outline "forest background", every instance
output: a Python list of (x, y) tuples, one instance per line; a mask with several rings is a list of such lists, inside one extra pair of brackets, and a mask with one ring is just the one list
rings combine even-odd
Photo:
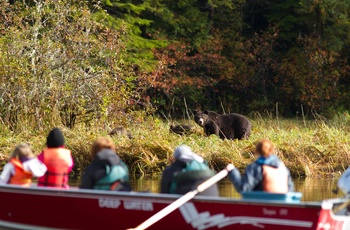
[[(0, 102), (1, 154), (4, 164), (15, 144), (21, 142), (30, 142), (37, 154), (44, 147), (46, 135), (51, 128), (58, 126), (63, 130), (76, 163), (74, 174), (79, 176), (89, 162), (89, 146), (96, 137), (106, 135), (113, 127), (122, 125), (133, 132), (134, 140), (123, 137), (113, 137), (118, 147), (117, 151), (135, 175), (159, 172), (170, 162), (173, 149), (180, 143), (188, 144), (205, 158), (214, 169), (219, 169), (230, 162), (242, 169), (254, 159), (253, 150), (255, 140), (265, 137), (271, 138), (278, 147), (278, 153), (295, 176), (338, 176), (349, 164), (350, 84), (349, 71), (350, 33), (350, 0), (177, 0), (105, 0), (101, 1), (59, 0), (10, 0), (0, 2)], [(193, 124), (193, 113), (195, 109), (212, 110), (221, 113), (240, 113), (249, 117), (254, 125), (250, 140), (238, 141), (221, 140), (215, 137), (205, 137), (200, 128)], [(169, 125), (180, 122), (191, 123), (195, 128), (192, 134), (183, 136), (169, 134)]]

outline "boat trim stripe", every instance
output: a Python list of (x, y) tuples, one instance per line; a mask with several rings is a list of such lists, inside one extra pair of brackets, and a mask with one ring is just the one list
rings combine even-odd
[(12, 229), (35, 230), (61, 230), (63, 229), (47, 227), (42, 227), (34, 225), (23, 224), (10, 222), (8, 221), (4, 221), (0, 220), (0, 227), (2, 227)]

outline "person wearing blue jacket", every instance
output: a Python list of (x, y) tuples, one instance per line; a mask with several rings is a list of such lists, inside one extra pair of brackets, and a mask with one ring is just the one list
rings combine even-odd
[(285, 193), (294, 191), (294, 184), (291, 177), (289, 169), (285, 166), (283, 162), (274, 154), (275, 148), (273, 144), (270, 140), (266, 139), (261, 139), (256, 145), (255, 150), (255, 154), (257, 154), (258, 158), (256, 161), (247, 166), (243, 175), (241, 175), (238, 169), (234, 168), (228, 175), (236, 190), (241, 193), (241, 192), (260, 191), (275, 193)]

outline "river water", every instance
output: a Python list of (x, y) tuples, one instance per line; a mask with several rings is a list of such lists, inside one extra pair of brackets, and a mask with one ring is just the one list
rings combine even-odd
[[(294, 179), (295, 191), (303, 194), (301, 201), (320, 201), (324, 199), (339, 197), (343, 197), (341, 193), (337, 195), (331, 191), (336, 188), (337, 179), (334, 179), (305, 178), (301, 179)], [(157, 193), (160, 191), (160, 176), (156, 177), (149, 177), (135, 178), (131, 179), (131, 183), (134, 191), (152, 192)], [(236, 192), (231, 182), (226, 178), (217, 183), (219, 186), (220, 196), (224, 197), (239, 198), (241, 197), (239, 193)]]

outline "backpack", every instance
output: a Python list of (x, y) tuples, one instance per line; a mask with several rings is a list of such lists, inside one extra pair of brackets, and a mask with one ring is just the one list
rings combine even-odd
[(107, 165), (105, 166), (106, 170), (106, 174), (104, 177), (97, 181), (95, 185), (94, 184), (94, 189), (101, 190), (113, 190), (113, 189), (112, 185), (118, 181), (123, 182), (128, 182), (129, 180), (128, 171), (125, 165), (123, 164), (119, 164), (117, 165), (112, 165), (114, 166)]
[(179, 172), (174, 175), (173, 179), (171, 184), (169, 193), (174, 194), (184, 194), (196, 188), (197, 184), (198, 185), (215, 174), (215, 172), (209, 169), (208, 165), (205, 163), (199, 162), (195, 160), (186, 163), (186, 166)]

